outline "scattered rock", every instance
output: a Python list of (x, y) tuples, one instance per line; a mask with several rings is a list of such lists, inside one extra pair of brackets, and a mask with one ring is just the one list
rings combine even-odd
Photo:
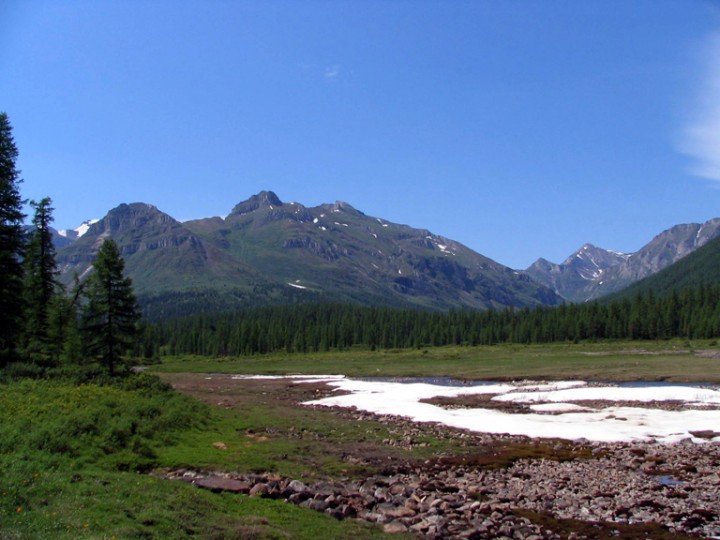
[[(617, 443), (592, 443), (585, 441), (559, 441), (539, 443), (528, 438), (463, 432), (432, 424), (420, 425), (393, 416), (372, 416), (367, 413), (342, 411), (343, 415), (355, 418), (371, 418), (387, 423), (400, 443), (411, 445), (427, 436), (454, 438), (467, 444), (467, 452), (460, 456), (441, 457), (423, 462), (394, 462), (380, 473), (359, 480), (345, 479), (312, 483), (266, 475), (239, 475), (212, 473), (183, 469), (166, 473), (164, 477), (183, 480), (212, 491), (227, 491), (280, 499), (341, 519), (355, 517), (381, 525), (387, 533), (415, 533), (427, 539), (452, 538), (456, 539), (515, 538), (551, 540), (562, 538), (585, 538), (584, 533), (576, 532), (569, 536), (558, 528), (559, 520), (574, 520), (611, 527), (655, 524), (672, 535), (720, 536), (720, 444), (713, 442), (695, 444), (689, 441), (670, 445), (651, 442)], [(709, 430), (691, 434), (697, 439), (715, 439), (719, 433)], [(507, 460), (500, 455), (508, 451)]]

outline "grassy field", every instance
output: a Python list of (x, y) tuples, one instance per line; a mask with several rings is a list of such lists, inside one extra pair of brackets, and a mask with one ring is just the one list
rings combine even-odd
[[(272, 538), (384, 538), (379, 528), (352, 520), (342, 521), (277, 501), (203, 491), (188, 484), (166, 480), (150, 471), (171, 468), (234, 471), (241, 473), (270, 472), (307, 481), (375, 473), (392, 463), (422, 462), (434, 456), (463, 454), (470, 450), (457, 440), (434, 435), (418, 435), (411, 447), (390, 443), (402, 441), (403, 431), (373, 419), (360, 420), (331, 410), (298, 407), (297, 403), (317, 396), (323, 386), (296, 385), (284, 380), (242, 382), (221, 373), (341, 373), (353, 376), (447, 376), (469, 379), (547, 379), (660, 380), (720, 382), (720, 359), (715, 358), (716, 344), (709, 342), (638, 342), (540, 346), (456, 347), (421, 350), (369, 351), (222, 359), (170, 358), (151, 368), (180, 392), (170, 390), (154, 377), (143, 374), (111, 385), (87, 384), (78, 386), (70, 382), (22, 380), (0, 384), (0, 539), (147, 538), (267, 539)], [(535, 443), (492, 450), (491, 461), (501, 467), (522, 456), (553, 456), (557, 449), (550, 443)]]
[[(464, 379), (546, 379), (550, 380), (567, 379), (630, 381), (632, 380), (702, 382), (720, 382), (720, 351), (715, 342), (701, 341), (677, 341), (583, 343), (579, 344), (519, 345), (504, 345), (488, 347), (447, 347), (412, 350), (367, 351), (363, 350), (305, 354), (277, 354), (262, 356), (217, 359), (190, 357), (166, 358), (161, 365), (152, 367), (155, 371), (170, 372), (269, 374), (343, 374), (350, 376), (446, 376)], [(699, 351), (705, 351), (705, 356), (698, 355)], [(719, 357), (711, 357), (717, 351)]]
[[(275, 538), (319, 539), (384, 537), (378, 528), (352, 520), (340, 522), (324, 515), (278, 501), (203, 491), (183, 482), (173, 482), (145, 473), (159, 466), (249, 470), (270, 470), (279, 453), (293, 451), (286, 442), (253, 448), (244, 446), (245, 454), (219, 452), (211, 443), (221, 437), (231, 443), (250, 425), (272, 425), (279, 419), (268, 417), (268, 411), (251, 411), (245, 416), (208, 406), (195, 399), (161, 387), (146, 376), (141, 384), (103, 386), (29, 380), (0, 384), (0, 539), (152, 538), (266, 539)], [(298, 467), (289, 465), (284, 472), (299, 472)]]

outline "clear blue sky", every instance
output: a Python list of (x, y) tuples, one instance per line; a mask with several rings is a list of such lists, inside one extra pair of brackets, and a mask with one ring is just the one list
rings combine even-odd
[(341, 199), (370, 215), (429, 230), (461, 242), (503, 264), (522, 269), (541, 256), (558, 263), (586, 242), (631, 253), (661, 231), (677, 223), (700, 222), (720, 215), (720, 3), (700, 0), (463, 0), (121, 1), (3, 0), (0, 4), (0, 109), (9, 114), (20, 155), (23, 197), (53, 197), (56, 228), (73, 228), (86, 218), (100, 217), (122, 202), (148, 202), (180, 220), (227, 214), (233, 205), (266, 188), (308, 207)]

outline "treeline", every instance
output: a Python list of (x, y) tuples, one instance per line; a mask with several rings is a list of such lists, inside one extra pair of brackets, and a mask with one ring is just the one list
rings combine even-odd
[(626, 340), (684, 338), (712, 338), (720, 336), (720, 285), (684, 290), (659, 299), (650, 292), (605, 304), (597, 302), (546, 307), (481, 311), (458, 310), (445, 313), (416, 310), (346, 305), (302, 305), (248, 309), (222, 315), (208, 315), (166, 321), (148, 326), (144, 333), (145, 354), (187, 354), (216, 356), (264, 354), (274, 352), (307, 352), (341, 350), (356, 347), (371, 349), (416, 348), (431, 346), (462, 345), (472, 346), (505, 343), (540, 343), (611, 339)]
[(139, 317), (139, 311), (130, 280), (123, 275), (124, 264), (116, 244), (109, 239), (103, 243), (93, 264), (93, 271), (85, 281), (77, 280), (72, 290), (66, 290), (59, 281), (51, 228), (53, 208), (51, 199), (47, 197), (38, 202), (29, 201), (34, 213), (31, 226), (27, 232), (19, 186), (21, 182), (16, 166), (18, 154), (7, 115), (0, 112), (0, 277), (0, 369), (3, 375), (11, 377), (77, 373), (89, 378), (102, 374), (113, 375), (128, 371), (121, 358), (131, 349), (135, 347)]

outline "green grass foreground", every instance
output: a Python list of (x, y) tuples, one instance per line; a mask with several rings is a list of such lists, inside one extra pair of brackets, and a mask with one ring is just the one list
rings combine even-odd
[(222, 539), (267, 538), (382, 538), (379, 529), (354, 521), (339, 522), (327, 516), (278, 501), (225, 494), (215, 494), (181, 482), (169, 481), (143, 473), (156, 466), (197, 465), (220, 468), (229, 464), (212, 457), (210, 440), (236, 432), (244, 420), (167, 388), (154, 377), (139, 376), (117, 385), (74, 384), (61, 382), (25, 380), (0, 384), (0, 539), (151, 538), (199, 538)]
[[(279, 501), (203, 491), (183, 482), (166, 480), (148, 473), (152, 469), (183, 467), (248, 472), (269, 472), (303, 479), (363, 474), (362, 466), (343, 460), (345, 455), (423, 460), (442, 452), (463, 452), (453, 441), (430, 438), (413, 451), (388, 446), (384, 441), (402, 436), (383, 423), (344, 418), (326, 411), (300, 407), (296, 403), (311, 398), (309, 386), (267, 381), (267, 388), (188, 373), (342, 373), (353, 376), (447, 376), (471, 379), (570, 378), (624, 380), (632, 379), (720, 382), (720, 363), (715, 342), (672, 342), (636, 342), (541, 346), (455, 347), (416, 350), (364, 351), (302, 355), (281, 355), (226, 359), (174, 358), (152, 368), (179, 388), (185, 380), (194, 397), (171, 389), (152, 375), (142, 374), (111, 384), (77, 384), (62, 381), (22, 380), (0, 383), (0, 539), (151, 538), (266, 539), (271, 538), (316, 539), (384, 537), (379, 528), (351, 520), (341, 521)], [(216, 442), (222, 442), (226, 450), (217, 449)]]
[(714, 352), (720, 354), (716, 341), (703, 341), (670, 340), (666, 341), (633, 341), (568, 344), (482, 346), (478, 347), (457, 346), (417, 349), (383, 350), (376, 351), (362, 350), (301, 354), (275, 354), (244, 357), (169, 357), (152, 369), (164, 372), (175, 372), (259, 374), (342, 374), (350, 376), (445, 376), (470, 380), (493, 380), (534, 379), (557, 380), (566, 379), (628, 381), (720, 382), (720, 357), (713, 357)]

